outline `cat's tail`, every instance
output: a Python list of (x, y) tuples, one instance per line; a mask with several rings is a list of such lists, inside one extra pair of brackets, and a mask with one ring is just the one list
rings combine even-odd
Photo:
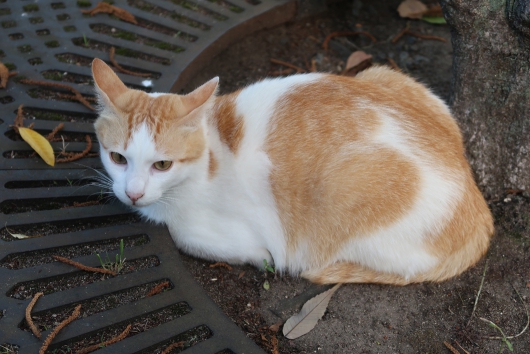
[(378, 272), (355, 263), (342, 262), (333, 264), (322, 269), (305, 271), (300, 275), (314, 283), (321, 284), (348, 283), (374, 283), (398, 285), (405, 285), (414, 282), (399, 275), (395, 274)]

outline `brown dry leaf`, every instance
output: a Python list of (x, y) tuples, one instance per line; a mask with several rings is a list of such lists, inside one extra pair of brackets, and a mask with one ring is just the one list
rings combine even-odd
[(6, 88), (8, 79), (9, 77), (9, 70), (1, 61), (0, 64), (0, 88)]
[(428, 7), (419, 0), (405, 0), (399, 5), (397, 10), (400, 16), (404, 18), (421, 19), (428, 10)]
[(238, 279), (240, 279), (245, 275), (245, 271), (243, 271), (238, 275)]
[(17, 128), (23, 140), (27, 142), (48, 165), (54, 166), (55, 162), (55, 158), (52, 147), (48, 140), (40, 134), (33, 130), (28, 128), (22, 127)]
[(269, 327), (268, 329), (273, 332), (278, 332), (280, 326), (281, 326), (283, 322), (284, 321), (280, 320), (274, 324), (270, 326)]
[(307, 333), (312, 330), (320, 319), (321, 319), (325, 312), (332, 296), (341, 285), (341, 282), (332, 288), (314, 297), (306, 302), (299, 313), (289, 318), (284, 324), (283, 331), (284, 336), (289, 339), (295, 339)]
[(526, 287), (529, 288), (530, 288), (530, 283), (526, 283)]
[(344, 69), (343, 75), (351, 76), (355, 76), (359, 72), (366, 69), (372, 65), (372, 56), (362, 51), (354, 51), (349, 57), (347, 61), (345, 71)]

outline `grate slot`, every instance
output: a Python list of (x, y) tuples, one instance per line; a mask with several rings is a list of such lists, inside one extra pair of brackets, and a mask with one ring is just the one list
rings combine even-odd
[(149, 239), (147, 235), (134, 235), (126, 237), (111, 239), (106, 239), (92, 242), (80, 243), (59, 247), (38, 249), (31, 251), (12, 253), (0, 260), (0, 266), (9, 269), (21, 269), (56, 262), (52, 256), (56, 256), (55, 255), (68, 258), (76, 258), (82, 256), (93, 255), (96, 253), (101, 254), (102, 258), (108, 257), (110, 251), (110, 259), (113, 260), (113, 255), (118, 253), (120, 248), (120, 239), (124, 240), (124, 252), (129, 251), (131, 247), (136, 247), (144, 245), (148, 243)]
[(132, 9), (136, 8), (140, 11), (138, 16), (142, 17), (150, 21), (159, 21), (159, 23), (165, 26), (172, 27), (200, 38), (204, 32), (201, 31), (208, 31), (212, 28), (206, 24), (196, 21), (190, 18), (187, 18), (175, 11), (171, 11), (147, 1), (141, 1), (142, 5), (136, 3), (140, 2), (133, 3), (131, 0), (127, 0)]

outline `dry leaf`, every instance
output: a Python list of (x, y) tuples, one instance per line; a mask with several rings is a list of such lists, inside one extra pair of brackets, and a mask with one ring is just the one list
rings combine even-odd
[(283, 329), (283, 334), (289, 339), (295, 339), (311, 331), (324, 314), (332, 296), (341, 285), (341, 282), (332, 288), (314, 297), (306, 302), (299, 313), (289, 318), (285, 323)]
[(31, 129), (23, 127), (19, 127), (19, 132), (23, 140), (27, 142), (41, 157), (49, 166), (54, 166), (55, 162), (55, 158), (52, 147), (48, 141), (43, 136)]
[(1, 61), (0, 63), (0, 88), (6, 88), (9, 76), (9, 70)]
[(238, 279), (240, 279), (245, 275), (245, 271), (243, 271), (238, 275)]
[(270, 326), (269, 325), (269, 330), (273, 332), (278, 332), (280, 326), (281, 326), (283, 322), (284, 321), (280, 320), (274, 324)]
[(428, 7), (419, 0), (405, 0), (399, 5), (397, 10), (400, 16), (404, 18), (421, 19), (426, 12), (428, 11)]
[(362, 51), (354, 51), (349, 57), (347, 61), (345, 71), (344, 69), (343, 75), (354, 76), (361, 71), (364, 70), (372, 65), (372, 56)]

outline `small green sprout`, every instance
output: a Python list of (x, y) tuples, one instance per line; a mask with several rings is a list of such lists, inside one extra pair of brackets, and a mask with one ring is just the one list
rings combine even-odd
[(269, 264), (266, 259), (263, 259), (264, 269), (265, 271), (269, 271), (271, 273), (275, 273), (275, 271), (274, 267)]
[(115, 255), (115, 262), (111, 261), (107, 254), (105, 262), (97, 252), (96, 255), (98, 258), (103, 269), (109, 270), (118, 273), (123, 269), (125, 262), (126, 258), (124, 256), (124, 242), (122, 238), (120, 241), (120, 253)]

